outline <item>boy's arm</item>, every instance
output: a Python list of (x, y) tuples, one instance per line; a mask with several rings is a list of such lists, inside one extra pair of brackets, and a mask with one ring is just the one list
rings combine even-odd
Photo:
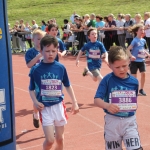
[(76, 66), (79, 67), (79, 60), (81, 56), (81, 55), (84, 53), (80, 50), (78, 55), (76, 59)]
[(75, 95), (72, 87), (71, 85), (68, 87), (66, 87), (66, 90), (70, 97), (72, 101), (72, 108), (71, 112), (74, 114), (78, 113), (79, 111), (79, 109), (76, 98), (75, 99)]
[(27, 67), (30, 68), (36, 64), (38, 60), (42, 57), (42, 54), (40, 53), (35, 57), (31, 60), (31, 61), (27, 63)]
[(95, 98), (94, 100), (94, 104), (99, 107), (105, 109), (109, 112), (113, 114), (120, 112), (119, 111), (119, 107), (117, 105), (104, 102), (103, 100), (99, 98)]
[(102, 54), (101, 58), (108, 66), (108, 53), (106, 52)]
[(131, 60), (132, 61), (136, 60), (136, 58), (132, 55), (130, 51), (133, 47), (131, 44), (127, 49), (127, 51), (126, 49), (127, 54)]
[(35, 91), (31, 90), (29, 90), (29, 93), (32, 100), (36, 108), (40, 111), (44, 108), (44, 105), (42, 103), (38, 102), (38, 100), (36, 98)]

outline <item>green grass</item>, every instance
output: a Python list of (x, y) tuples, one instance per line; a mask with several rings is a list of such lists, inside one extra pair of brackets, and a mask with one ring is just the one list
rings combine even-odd
[(127, 14), (125, 13), (130, 13), (134, 18), (135, 13), (139, 12), (143, 16), (144, 12), (149, 10), (150, 8), (150, 3), (146, 0), (7, 0), (8, 13), (8, 17), (9, 23), (13, 26), (16, 20), (24, 19), (25, 22), (29, 22), (31, 25), (31, 20), (35, 19), (37, 21), (38, 25), (41, 25), (41, 20), (43, 20), (47, 21), (52, 18), (56, 18), (57, 22), (59, 26), (63, 25), (63, 19), (67, 18), (68, 20), (70, 17), (74, 10), (75, 11), (81, 16), (88, 13), (89, 14), (94, 12), (96, 14), (100, 14), (103, 16), (107, 15), (110, 13), (114, 13), (112, 14), (116, 15), (121, 12), (122, 13)]

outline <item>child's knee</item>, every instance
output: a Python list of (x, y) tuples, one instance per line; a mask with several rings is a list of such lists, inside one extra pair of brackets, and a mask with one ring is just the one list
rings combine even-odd
[(62, 144), (64, 140), (64, 139), (63, 135), (62, 137), (56, 137), (55, 139), (57, 143), (58, 144)]
[(95, 81), (97, 81), (97, 77), (93, 77), (93, 81), (97, 82)]
[(45, 142), (46, 146), (51, 147), (54, 143), (54, 139), (46, 139)]

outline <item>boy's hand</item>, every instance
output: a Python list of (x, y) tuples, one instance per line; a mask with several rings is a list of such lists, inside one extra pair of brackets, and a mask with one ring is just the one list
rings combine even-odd
[(60, 52), (58, 52), (58, 56), (61, 57), (62, 57), (62, 53)]
[(117, 105), (113, 104), (109, 104), (107, 109), (108, 111), (109, 112), (113, 114), (114, 114), (118, 113), (120, 109), (119, 108)]
[(76, 60), (76, 66), (79, 67), (79, 60)]
[(34, 103), (35, 107), (40, 111), (44, 109), (44, 105), (42, 103), (38, 102)]
[(74, 102), (72, 105), (71, 112), (73, 115), (79, 112), (79, 108), (77, 102)]
[(137, 59), (132, 55), (130, 58), (131, 61), (135, 61)]

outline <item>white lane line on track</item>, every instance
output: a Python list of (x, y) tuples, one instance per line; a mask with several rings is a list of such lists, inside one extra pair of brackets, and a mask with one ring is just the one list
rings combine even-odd
[(29, 147), (18, 149), (16, 150), (23, 150), (30, 149), (36, 147), (42, 146), (42, 144), (38, 145), (36, 145)]
[(80, 114), (76, 114), (86, 120), (99, 127), (103, 129), (104, 128), (97, 123), (88, 118), (84, 116), (79, 113)]
[(148, 107), (150, 107), (150, 106), (142, 103), (138, 103), (138, 104)]

